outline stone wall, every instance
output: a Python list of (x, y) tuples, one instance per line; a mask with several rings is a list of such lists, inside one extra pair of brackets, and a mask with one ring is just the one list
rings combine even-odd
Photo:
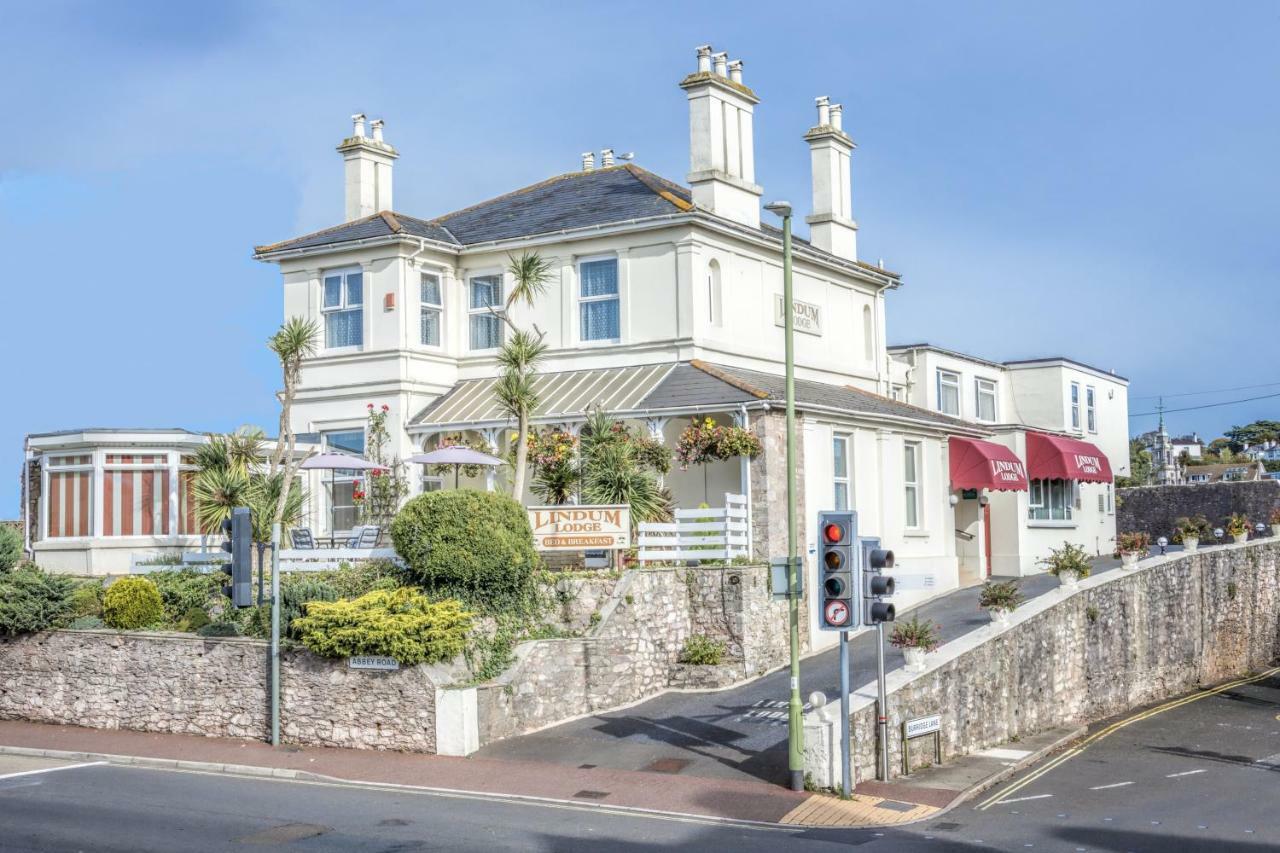
[[(239, 638), (212, 639), (165, 633), (124, 633), (104, 631), (55, 631), (0, 640), (0, 717), (103, 728), (230, 737), (265, 738), (269, 736), (268, 647), (262, 641)], [(426, 667), (411, 667), (388, 673), (349, 670), (343, 662), (324, 661), (302, 650), (282, 654), (281, 734), (284, 741), (300, 744), (434, 752), (436, 745), (435, 705), (437, 677)]]
[[(477, 687), (478, 745), (539, 729), (580, 715), (616, 708), (675, 687), (717, 688), (758, 675), (784, 663), (787, 659), (786, 604), (770, 600), (767, 566), (738, 567), (656, 568), (628, 571), (600, 610), (599, 623), (583, 638), (547, 640), (522, 644), (517, 650), (517, 663), (496, 681)], [(727, 656), (720, 667), (690, 667), (677, 663), (686, 640), (698, 633), (724, 642)]]
[(1203, 515), (1216, 525), (1234, 513), (1244, 514), (1254, 522), (1268, 523), (1270, 511), (1280, 506), (1280, 480), (1263, 480), (1257, 481), (1138, 487), (1117, 490), (1117, 531), (1139, 530), (1149, 532), (1152, 537), (1172, 536), (1174, 522), (1178, 517)]
[[(1009, 628), (984, 627), (931, 653), (925, 673), (916, 675), (897, 670), (888, 677), (891, 774), (901, 773), (901, 723), (907, 719), (941, 713), (943, 757), (947, 758), (987, 748), (1051, 728), (1082, 725), (1146, 704), (1270, 666), (1280, 654), (1280, 542), (1265, 541), (1148, 559), (1135, 570), (1117, 569), (1082, 582), (1077, 590), (1060, 589), (1033, 600), (1015, 612)], [(855, 779), (875, 779), (875, 684), (863, 686), (851, 700)], [(806, 719), (806, 767), (820, 785), (838, 779), (839, 763), (833, 731), (838, 716), (825, 710)], [(913, 740), (911, 764), (918, 767), (932, 760), (932, 738)]]

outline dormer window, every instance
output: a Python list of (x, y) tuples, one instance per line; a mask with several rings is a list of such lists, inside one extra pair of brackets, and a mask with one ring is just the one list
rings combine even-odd
[(322, 310), (325, 326), (325, 343), (327, 350), (363, 346), (363, 274), (359, 271), (327, 272), (323, 279), (323, 295)]
[(620, 302), (618, 284), (618, 262), (615, 257), (585, 260), (579, 262), (580, 337), (582, 341), (608, 341), (620, 339)]

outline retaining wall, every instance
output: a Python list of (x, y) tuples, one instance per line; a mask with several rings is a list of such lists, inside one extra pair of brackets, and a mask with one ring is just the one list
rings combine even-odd
[[(900, 730), (903, 720), (941, 714), (943, 760), (995, 746), (1051, 728), (1086, 724), (1139, 706), (1270, 666), (1280, 655), (1280, 542), (1262, 541), (1146, 560), (1133, 570), (1116, 569), (1083, 581), (1076, 590), (1058, 589), (1015, 610), (1009, 627), (986, 626), (929, 654), (926, 671), (916, 675), (898, 669), (887, 677), (891, 775), (900, 775), (902, 760)], [(806, 716), (806, 769), (818, 785), (832, 785), (839, 774), (838, 704)], [(850, 701), (854, 773), (857, 780), (875, 779), (875, 683), (860, 688)], [(913, 740), (911, 766), (932, 763), (932, 738)]]

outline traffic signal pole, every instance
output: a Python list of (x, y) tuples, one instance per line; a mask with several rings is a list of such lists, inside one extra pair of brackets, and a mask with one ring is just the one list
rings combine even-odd
[(880, 780), (889, 781), (888, 759), (887, 696), (885, 674), (884, 643), (884, 622), (876, 623), (877, 638), (877, 674), (878, 694), (877, 717), (878, 753), (878, 775)]
[(842, 799), (851, 799), (853, 791), (851, 764), (850, 707), (849, 658), (849, 631), (842, 631), (839, 636), (840, 699), (842, 770)]
[(799, 588), (798, 570), (799, 554), (797, 511), (797, 482), (796, 459), (794, 358), (794, 306), (793, 291), (791, 213), (789, 206), (783, 220), (783, 301), (785, 356), (786, 440), (787, 486), (788, 560), (789, 604), (790, 693), (788, 708), (789, 745), (788, 756), (790, 790), (803, 792), (803, 726), (799, 679), (799, 596), (793, 593)]
[(270, 708), (271, 744), (277, 747), (280, 743), (280, 590), (279, 554), (281, 538), (281, 525), (274, 522), (271, 533), (272, 563), (271, 590), (270, 689)]

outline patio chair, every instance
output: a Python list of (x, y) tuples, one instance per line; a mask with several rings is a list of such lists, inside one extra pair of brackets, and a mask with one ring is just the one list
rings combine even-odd
[(314, 550), (316, 547), (313, 535), (309, 528), (303, 527), (291, 529), (290, 534), (293, 548), (303, 550)]
[(351, 529), (350, 534), (342, 543), (342, 547), (347, 548), (353, 548), (357, 547), (364, 528), (363, 526), (356, 526)]
[(358, 533), (348, 542), (348, 547), (364, 549), (372, 549), (376, 547), (380, 538), (381, 530), (378, 525), (367, 525), (358, 529)]

